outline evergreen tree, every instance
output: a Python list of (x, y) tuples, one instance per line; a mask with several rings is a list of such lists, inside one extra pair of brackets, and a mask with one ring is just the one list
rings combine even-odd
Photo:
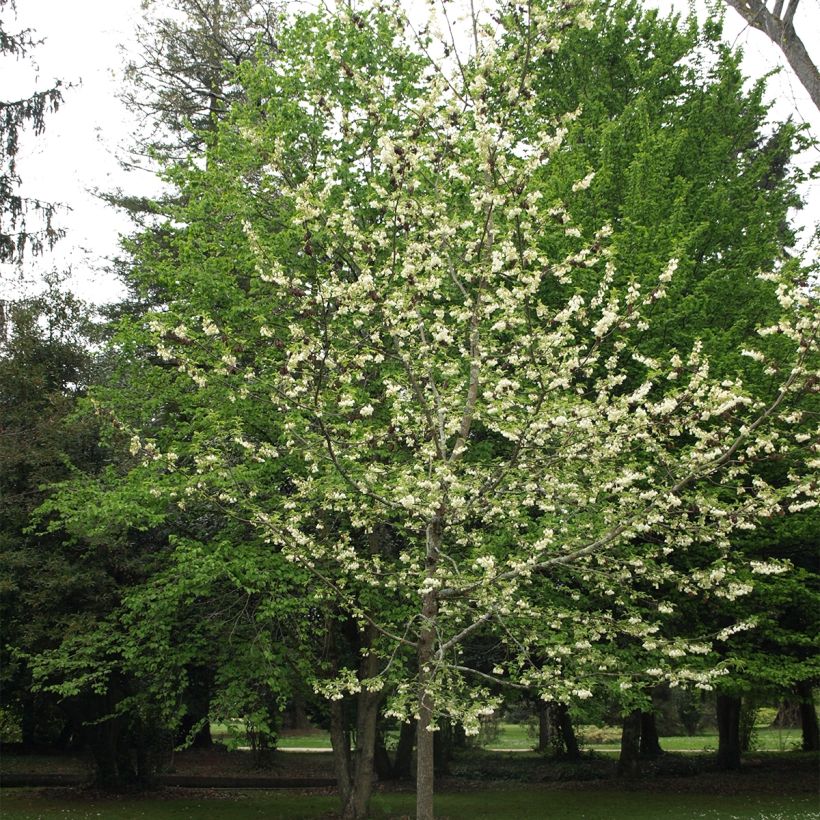
[(95, 367), (87, 345), (94, 330), (87, 308), (61, 289), (61, 282), (52, 276), (43, 295), (7, 304), (4, 335), (0, 343), (0, 563), (2, 575), (2, 690), (3, 709), (20, 721), (24, 747), (31, 750), (37, 742), (55, 741), (67, 719), (55, 709), (54, 699), (33, 694), (31, 671), (25, 655), (55, 645), (77, 599), (94, 600), (105, 598), (104, 587), (89, 584), (97, 570), (63, 550), (59, 539), (32, 533), (33, 511), (48, 497), (50, 485), (69, 476), (72, 464), (89, 465), (97, 460), (96, 425), (73, 418), (77, 398), (86, 391)]
[[(52, 246), (63, 232), (52, 223), (56, 208), (54, 204), (24, 195), (20, 189), (21, 181), (17, 172), (16, 163), (21, 132), (29, 126), (36, 137), (44, 132), (46, 114), (57, 110), (62, 101), (61, 83), (57, 81), (51, 88), (35, 92), (24, 98), (12, 100), (0, 100), (0, 263), (15, 263), (21, 261), (27, 247), (35, 255)], [(14, 0), (0, 0), (0, 57), (25, 58), (38, 43), (30, 30), (10, 31), (7, 14), (14, 11)], [(34, 228), (30, 221), (31, 215), (36, 217)]]

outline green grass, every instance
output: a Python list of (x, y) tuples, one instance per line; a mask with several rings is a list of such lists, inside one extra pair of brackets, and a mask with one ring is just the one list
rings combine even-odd
[[(536, 740), (526, 725), (501, 723), (496, 737), (487, 741), (484, 745), (489, 748), (514, 750), (533, 749)], [(801, 740), (801, 733), (799, 729), (780, 730), (760, 727), (757, 731), (757, 751), (787, 751), (800, 748)], [(601, 729), (594, 727), (581, 727), (579, 734), (579, 742), (583, 748), (605, 751), (618, 751), (620, 744), (620, 729), (613, 727)], [(719, 739), (715, 733), (689, 737), (685, 736), (665, 737), (660, 738), (661, 747), (667, 751), (713, 751), (717, 749)]]
[[(710, 796), (683, 794), (626, 793), (613, 790), (586, 792), (553, 791), (537, 787), (517, 788), (507, 790), (477, 791), (467, 794), (443, 794), (436, 797), (436, 815), (443, 820), (599, 820), (691, 820), (698, 817), (707, 820), (817, 820), (820, 816), (816, 800), (812, 797), (744, 796)], [(8, 790), (2, 794), (0, 806), (4, 820), (86, 820), (99, 817), (108, 820), (197, 820), (206, 816), (211, 820), (240, 820), (263, 817), (267, 820), (319, 820), (337, 807), (334, 797), (322, 795), (281, 792), (233, 792), (224, 799), (158, 798), (95, 800), (76, 799), (60, 800), (24, 790)], [(372, 818), (385, 818), (413, 814), (414, 798), (409, 794), (376, 794), (372, 803)]]
[[(329, 734), (320, 730), (314, 730), (303, 734), (294, 734), (286, 733), (278, 738), (277, 747), (281, 749), (297, 748), (318, 749), (331, 749)], [(211, 724), (211, 734), (214, 739), (231, 743), (235, 745), (244, 746), (248, 743), (244, 733), (244, 725), (240, 722), (230, 725), (217, 723)]]
[[(533, 748), (536, 741), (531, 729), (525, 724), (500, 723), (496, 737), (489, 738), (482, 744), (488, 748), (510, 750), (524, 750)], [(799, 729), (778, 730), (765, 727), (758, 727), (756, 751), (788, 751), (801, 748), (801, 733)], [(580, 727), (579, 740), (582, 748), (608, 752), (618, 751), (620, 743), (620, 729), (616, 727)], [(689, 737), (685, 736), (662, 737), (660, 743), (665, 751), (713, 751), (717, 749), (719, 739), (715, 733)], [(330, 749), (329, 735), (317, 730), (306, 734), (287, 734), (280, 737), (278, 743), (280, 749), (302, 748), (315, 749)], [(234, 737), (236, 743), (243, 746), (246, 742), (242, 735), (241, 728), (232, 730), (224, 724), (213, 724), (212, 733), (215, 738)]]
[[(801, 748), (802, 733), (799, 729), (782, 730), (763, 728), (757, 730), (757, 736), (756, 751), (788, 751)], [(690, 749), (706, 749), (716, 750), (718, 745), (718, 736), (714, 734), (691, 737), (673, 737), (661, 739), (661, 744), (664, 749), (671, 751)]]
[(291, 736), (284, 736), (279, 738), (277, 745), (279, 749), (297, 748), (320, 749), (325, 749), (329, 750), (331, 746), (329, 735), (322, 733), (314, 734)]
[(482, 744), (487, 747), (492, 748), (515, 749), (532, 749), (536, 741), (536, 737), (531, 733), (530, 728), (524, 724), (499, 723), (498, 726), (498, 732), (496, 736), (481, 737)]

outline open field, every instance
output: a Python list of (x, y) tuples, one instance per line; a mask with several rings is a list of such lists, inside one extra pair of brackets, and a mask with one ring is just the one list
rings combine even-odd
[[(436, 814), (443, 820), (618, 820), (690, 820), (697, 817), (706, 820), (815, 820), (820, 817), (820, 806), (812, 796), (660, 794), (625, 792), (613, 789), (579, 790), (559, 790), (534, 786), (473, 791), (469, 793), (441, 794), (436, 797)], [(333, 795), (311, 793), (234, 791), (217, 795), (167, 791), (164, 795), (141, 798), (83, 799), (30, 790), (11, 790), (2, 795), (0, 806), (4, 820), (86, 820), (92, 818), (107, 820), (196, 820), (205, 816), (210, 820), (241, 820), (258, 817), (268, 820), (326, 820), (337, 806)], [(405, 793), (377, 793), (373, 800), (372, 818), (399, 818), (413, 813), (414, 795)]]

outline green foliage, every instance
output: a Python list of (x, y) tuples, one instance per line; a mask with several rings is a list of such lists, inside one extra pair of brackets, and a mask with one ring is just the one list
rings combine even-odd
[[(69, 476), (72, 464), (91, 465), (99, 458), (95, 425), (73, 415), (77, 398), (84, 392), (95, 371), (87, 345), (96, 335), (89, 309), (61, 289), (60, 279), (52, 276), (40, 296), (5, 305), (3, 335), (0, 344), (0, 546), (3, 640), (0, 648), (3, 708), (20, 717), (25, 704), (32, 705), (30, 672), (24, 654), (53, 645), (56, 631), (71, 629), (71, 608), (80, 601), (93, 608), (106, 596), (106, 573), (90, 556), (77, 554), (58, 537), (40, 537), (31, 529), (33, 510), (49, 496), (50, 485)], [(24, 741), (30, 745), (39, 729), (30, 718)]]
[[(682, 26), (676, 17), (665, 18), (635, 2), (597, 4), (592, 29), (573, 29), (569, 46), (542, 62), (538, 92), (545, 113), (555, 104), (582, 111), (566, 136), (573, 149), (553, 158), (560, 170), (549, 175), (555, 196), (562, 195), (588, 167), (597, 171), (589, 191), (572, 214), (589, 227), (606, 218), (615, 225), (615, 247), (622, 271), (652, 287), (651, 274), (672, 255), (680, 261), (667, 298), (652, 307), (650, 328), (634, 336), (634, 344), (644, 355), (663, 360), (700, 340), (709, 355), (711, 371), (721, 377), (740, 376), (759, 398), (771, 395), (774, 374), (740, 352), (749, 347), (759, 324), (775, 320), (779, 310), (772, 285), (755, 277), (758, 271), (781, 266), (798, 281), (810, 281), (815, 274), (792, 258), (795, 237), (789, 225), (789, 209), (799, 207), (798, 185), (806, 179), (790, 158), (813, 145), (807, 133), (792, 123), (769, 124), (761, 80), (745, 91), (739, 55), (720, 42), (721, 21), (716, 19), (700, 31), (692, 18)], [(786, 575), (756, 576), (753, 595), (731, 607), (720, 601), (681, 601), (682, 614), (672, 629), (699, 623), (704, 637), (732, 620), (756, 622), (756, 629), (733, 638), (723, 648), (744, 688), (789, 690), (801, 679), (818, 680), (815, 614), (818, 610), (815, 545), (820, 537), (820, 521), (813, 510), (759, 523), (757, 532), (737, 539), (738, 555), (761, 562), (784, 559), (796, 568)], [(783, 355), (782, 341), (769, 337), (755, 346), (776, 356)], [(802, 402), (808, 431), (818, 410), (816, 399)], [(799, 458), (790, 468), (801, 470)]]

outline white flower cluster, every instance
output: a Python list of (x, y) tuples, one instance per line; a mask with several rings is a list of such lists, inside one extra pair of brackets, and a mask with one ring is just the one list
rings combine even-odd
[(753, 573), (760, 575), (779, 575), (789, 571), (789, 566), (783, 562), (763, 561), (751, 561), (750, 566)]

